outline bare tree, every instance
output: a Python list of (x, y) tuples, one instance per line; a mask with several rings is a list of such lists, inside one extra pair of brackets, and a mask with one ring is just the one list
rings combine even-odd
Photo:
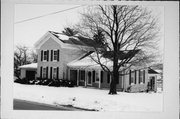
[(29, 51), (28, 47), (24, 46), (16, 46), (16, 49), (14, 53), (14, 74), (17, 78), (21, 78), (18, 76), (20, 76), (20, 72), (18, 67), (22, 65), (28, 64), (31, 62), (29, 60), (28, 49)]
[[(82, 17), (81, 21), (75, 28), (84, 36), (94, 39), (94, 36), (100, 35), (105, 34), (102, 42), (105, 47), (97, 48), (99, 47), (94, 46), (94, 50), (96, 51), (96, 56), (91, 56), (94, 61), (102, 67), (102, 69), (110, 74), (112, 78), (111, 80), (109, 94), (117, 94), (116, 89), (116, 83), (119, 77), (119, 70), (123, 70), (126, 64), (126, 67), (131, 67), (132, 65), (143, 64), (152, 62), (155, 58), (154, 54), (149, 52), (150, 50), (155, 49), (155, 45), (158, 34), (158, 30), (157, 23), (156, 19), (152, 16), (151, 11), (149, 11), (145, 8), (138, 6), (118, 5), (120, 6), (114, 5), (109, 6), (98, 6), (88, 9), (86, 13), (82, 13)], [(102, 61), (102, 57), (109, 59), (113, 62), (111, 68), (109, 67)]]
[(29, 57), (30, 57), (30, 61), (33, 63), (37, 63), (38, 59), (38, 54), (34, 51), (32, 50)]
[(65, 30), (62, 31), (62, 33), (68, 36), (74, 36), (79, 32), (77, 31), (72, 28), (67, 27), (63, 29)]

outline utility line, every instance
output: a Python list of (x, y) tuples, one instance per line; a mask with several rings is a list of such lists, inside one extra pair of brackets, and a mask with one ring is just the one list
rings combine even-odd
[(84, 6), (86, 5), (82, 5), (80, 6), (74, 7), (67, 9), (55, 12), (54, 12), (47, 14), (35, 17), (24, 20), (13, 23), (16, 24), (26, 22), (32, 20), (40, 18), (51, 15), (56, 14), (62, 12), (63, 12), (77, 8)]

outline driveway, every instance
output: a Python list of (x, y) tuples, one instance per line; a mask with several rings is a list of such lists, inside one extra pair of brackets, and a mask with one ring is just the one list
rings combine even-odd
[(83, 111), (85, 110), (78, 109), (71, 107), (55, 106), (50, 105), (46, 104), (39, 103), (35, 102), (28, 101), (16, 99), (14, 99), (13, 102), (13, 109), (16, 110), (54, 110), (69, 111)]

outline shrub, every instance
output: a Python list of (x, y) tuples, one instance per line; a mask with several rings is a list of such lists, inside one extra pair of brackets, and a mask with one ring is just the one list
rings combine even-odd
[(48, 86), (52, 86), (59, 87), (60, 86), (60, 82), (57, 80), (52, 80), (48, 85)]
[(21, 79), (19, 78), (14, 81), (14, 82), (22, 84), (30, 84), (29, 80), (27, 78), (23, 78)]

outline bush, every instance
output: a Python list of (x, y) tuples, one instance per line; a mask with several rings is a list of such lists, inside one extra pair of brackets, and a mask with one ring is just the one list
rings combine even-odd
[(77, 84), (76, 83), (75, 81), (71, 81), (66, 79), (57, 79), (55, 80), (51, 79), (39, 78), (39, 77), (35, 80), (29, 80), (26, 78), (21, 79), (17, 79), (13, 82), (15, 82), (23, 84), (31, 84), (40, 85), (44, 85), (58, 87), (73, 87)]
[(60, 82), (57, 80), (52, 80), (48, 85), (48, 86), (52, 86), (59, 87), (60, 86)]
[(14, 81), (14, 82), (22, 84), (30, 84), (29, 80), (27, 78), (23, 78), (21, 79), (19, 78)]

